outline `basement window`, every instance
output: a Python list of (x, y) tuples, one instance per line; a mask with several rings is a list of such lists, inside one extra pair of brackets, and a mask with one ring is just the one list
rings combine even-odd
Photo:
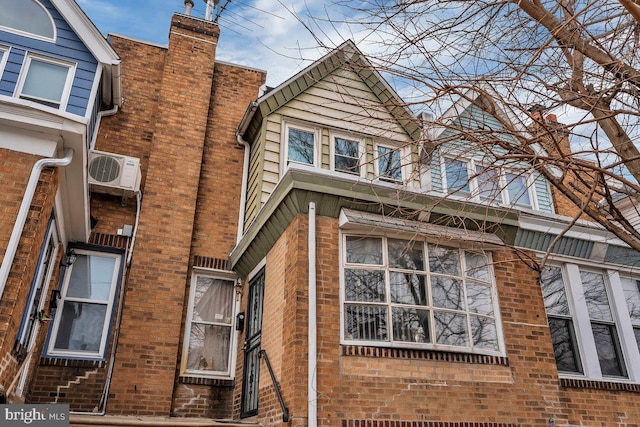
[(75, 262), (67, 266), (64, 274), (63, 281), (47, 347), (47, 355), (52, 356), (85, 359), (101, 359), (105, 357), (105, 349), (108, 343), (109, 329), (114, 309), (114, 301), (121, 273), (122, 256), (117, 254), (97, 252), (80, 249), (74, 249), (76, 256)]

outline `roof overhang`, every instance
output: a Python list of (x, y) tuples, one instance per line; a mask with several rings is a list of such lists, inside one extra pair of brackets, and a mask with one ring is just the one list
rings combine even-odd
[(51, 0), (53, 4), (91, 52), (101, 65), (103, 71), (102, 75), (103, 91), (103, 102), (107, 105), (116, 105), (121, 106), (122, 102), (122, 95), (120, 73), (120, 58), (95, 25), (78, 5), (74, 0)]

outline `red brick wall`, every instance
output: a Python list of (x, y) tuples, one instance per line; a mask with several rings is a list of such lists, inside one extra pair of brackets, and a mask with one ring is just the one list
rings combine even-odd
[(157, 117), (145, 185), (144, 204), (138, 230), (135, 257), (129, 273), (122, 324), (109, 402), (109, 412), (114, 414), (169, 415), (170, 411), (179, 343), (191, 240), (202, 157), (212, 85), (214, 61), (218, 30), (212, 23), (177, 15), (172, 18), (169, 49), (164, 64)]
[[(360, 420), (428, 421), (437, 426), (453, 423), (467, 426), (512, 425), (534, 427), (547, 426), (552, 417), (559, 426), (570, 424), (604, 427), (637, 426), (640, 419), (639, 409), (640, 391), (598, 390), (562, 385), (559, 380), (537, 274), (521, 262), (514, 252), (506, 249), (492, 251), (506, 352), (505, 358), (460, 357), (454, 353), (409, 351), (383, 352), (355, 346), (340, 346), (340, 304), (338, 226), (336, 218), (317, 217), (318, 353), (318, 426), (357, 425)], [(291, 425), (306, 425), (307, 331), (307, 218), (299, 214), (267, 255), (263, 337), (263, 347), (269, 354), (292, 417)], [(253, 419), (265, 425), (281, 424), (281, 414), (265, 366), (261, 363), (259, 415)], [(236, 413), (238, 415), (240, 384), (236, 388)]]
[[(15, 377), (20, 366), (12, 351), (25, 307), (38, 258), (51, 214), (58, 183), (58, 171), (53, 168), (45, 168), (41, 173), (8, 278), (0, 303), (0, 367), (0, 391), (5, 391)], [(4, 256), (26, 188), (33, 166), (38, 159), (38, 156), (0, 149), (0, 185), (3, 189), (3, 202), (0, 208), (0, 252)]]

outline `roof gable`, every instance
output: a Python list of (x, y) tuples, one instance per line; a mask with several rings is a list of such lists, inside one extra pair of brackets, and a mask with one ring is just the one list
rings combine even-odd
[(404, 102), (360, 52), (353, 42), (349, 40), (312, 64), (260, 98), (250, 106), (239, 127), (239, 132), (242, 136), (249, 134), (249, 141), (255, 133), (264, 117), (276, 111), (313, 86), (322, 81), (341, 68), (345, 69), (356, 74), (376, 98), (379, 105), (383, 106), (399, 125), (415, 142), (420, 138), (421, 130), (415, 118)]

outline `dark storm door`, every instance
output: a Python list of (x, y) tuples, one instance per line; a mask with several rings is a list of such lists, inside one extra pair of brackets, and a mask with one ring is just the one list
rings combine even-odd
[(246, 337), (244, 345), (244, 355), (243, 378), (241, 404), (241, 417), (249, 417), (258, 414), (258, 400), (260, 365), (261, 335), (264, 292), (265, 271), (263, 267), (260, 272), (250, 281), (248, 298), (247, 317)]

